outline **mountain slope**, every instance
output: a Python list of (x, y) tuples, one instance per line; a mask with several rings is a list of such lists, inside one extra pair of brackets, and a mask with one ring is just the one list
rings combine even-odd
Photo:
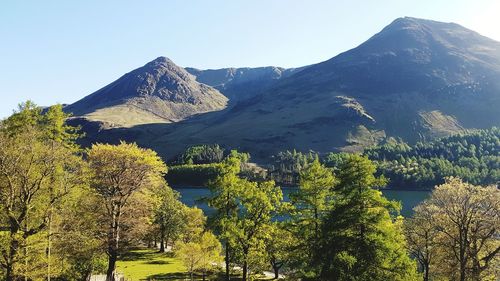
[(202, 70), (194, 68), (184, 68), (190, 73), (195, 76), (197, 81), (211, 86), (217, 89), (232, 101), (234, 102), (254, 96), (263, 92), (278, 81), (306, 68), (307, 67), (293, 68), (286, 69), (279, 67), (270, 66), (268, 67), (263, 67), (251, 68), (247, 67), (241, 68), (232, 68), (214, 69)]
[[(399, 137), (411, 143), (424, 139), (439, 137), (475, 128), (487, 128), (500, 125), (500, 43), (482, 36), (457, 24), (401, 17), (359, 46), (322, 63), (316, 64), (281, 78), (223, 110), (202, 114), (174, 124), (155, 124), (139, 126), (124, 130), (106, 130), (93, 135), (102, 140), (114, 140), (126, 137), (143, 145), (155, 148), (165, 157), (172, 157), (187, 146), (202, 143), (216, 143), (250, 152), (259, 161), (266, 161), (272, 154), (285, 149), (314, 150), (321, 153), (335, 150), (358, 151), (364, 147), (373, 145), (387, 137)], [(221, 75), (217, 78), (206, 78), (205, 82), (228, 84), (230, 80)], [(200, 81), (202, 75), (194, 73)]]
[(131, 126), (140, 124), (176, 122), (196, 114), (222, 109), (226, 106), (227, 98), (211, 87), (197, 82), (193, 76), (167, 58), (159, 57), (144, 66), (126, 74), (117, 80), (94, 93), (66, 107), (65, 110), (79, 116), (84, 116), (90, 120), (106, 122), (112, 126)]

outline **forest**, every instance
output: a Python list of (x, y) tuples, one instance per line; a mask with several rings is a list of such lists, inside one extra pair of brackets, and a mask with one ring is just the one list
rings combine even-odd
[[(459, 177), (468, 182), (479, 185), (488, 185), (500, 182), (500, 128), (493, 127), (487, 130), (475, 130), (430, 141), (419, 142), (414, 145), (410, 145), (400, 140), (389, 138), (381, 145), (365, 149), (362, 154), (374, 162), (377, 167), (377, 175), (382, 175), (388, 179), (387, 188), (400, 189), (430, 189), (436, 185), (444, 183), (444, 177)], [(261, 165), (262, 169), (257, 171), (248, 167), (244, 168), (247, 177), (259, 178), (263, 180), (273, 180), (281, 185), (290, 186), (298, 186), (300, 173), (317, 158), (325, 166), (336, 169), (349, 154), (341, 152), (334, 152), (322, 154), (313, 151), (305, 152), (286, 150), (272, 156), (270, 163)], [(226, 153), (223, 148), (216, 144), (194, 146), (189, 148), (172, 163), (172, 173), (167, 177), (172, 184), (203, 186), (214, 177), (219, 164)], [(247, 153), (242, 162), (247, 163), (252, 156)]]
[[(379, 190), (387, 185), (388, 177), (380, 167), (382, 162), (447, 157), (454, 163), (465, 163), (472, 160), (498, 162), (498, 129), (443, 139), (430, 145), (418, 144), (413, 148), (401, 143), (385, 145), (362, 154), (331, 154), (323, 159), (313, 153), (284, 152), (276, 161), (293, 173), (290, 178), (297, 182), (298, 189), (285, 201), (280, 187), (262, 171), (249, 163), (250, 155), (234, 150), (228, 153), (216, 145), (190, 149), (178, 160), (187, 168), (205, 164), (210, 177), (206, 184), (212, 195), (203, 199), (215, 212), (207, 217), (199, 208), (186, 206), (179, 201), (179, 194), (170, 187), (165, 178), (171, 168), (152, 150), (140, 147), (134, 143), (94, 144), (88, 148), (81, 148), (76, 142), (79, 137), (78, 129), (65, 124), (67, 116), (59, 105), (44, 109), (28, 101), (0, 124), (0, 271), (3, 280), (89, 280), (92, 275), (105, 274), (108, 281), (120, 279), (119, 264), (136, 249), (151, 249), (165, 255), (172, 255), (182, 266), (190, 280), (253, 280), (266, 279), (262, 272), (272, 272), (274, 278), (289, 280), (498, 280), (500, 263), (500, 192), (495, 184), (486, 184), (496, 175), (489, 172), (481, 178), (468, 178), (453, 174), (444, 174), (428, 199), (417, 206), (412, 217), (406, 218), (399, 214), (401, 203), (386, 199)], [(289, 167), (285, 159), (300, 159)], [(473, 153), (466, 152), (473, 146)]]
[(402, 188), (429, 188), (442, 183), (444, 178), (450, 176), (459, 177), (471, 183), (486, 185), (500, 182), (500, 129), (495, 127), (488, 130), (476, 130), (469, 132), (438, 139), (433, 141), (421, 142), (411, 146), (401, 141), (390, 139), (383, 145), (365, 150), (365, 154), (377, 164), (379, 173), (391, 179), (391, 186)]

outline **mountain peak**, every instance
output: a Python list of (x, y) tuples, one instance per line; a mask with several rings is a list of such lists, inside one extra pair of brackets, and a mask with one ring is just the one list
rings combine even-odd
[(177, 66), (172, 60), (167, 57), (163, 56), (160, 56), (148, 63), (147, 65), (161, 65), (159, 64), (168, 65), (173, 65)]
[(196, 82), (195, 77), (166, 57), (160, 57), (124, 75), (117, 80), (94, 93), (65, 108), (76, 115), (83, 115), (98, 121), (111, 121), (119, 126), (128, 126), (149, 123), (176, 122), (195, 114), (218, 110), (226, 106), (227, 98), (212, 87)]

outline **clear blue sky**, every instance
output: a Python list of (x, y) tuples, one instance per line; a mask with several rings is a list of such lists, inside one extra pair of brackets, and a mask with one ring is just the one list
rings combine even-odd
[(159, 56), (167, 56), (180, 65), (201, 68), (212, 68), (273, 65), (287, 67), (294, 67), (320, 62), (358, 45), (398, 17), (409, 16), (459, 23), (484, 35), (500, 41), (500, 1), (427, 0), (414, 1), (398, 0), (333, 1), (297, 0), (219, 0), (137, 1), (117, 0), (53, 1), (49, 0), (39, 1), (1, 0), (0, 8), (0, 117), (8, 116), (19, 102), (31, 99), (41, 106), (56, 103), (71, 103), (113, 81), (126, 72), (138, 67)]

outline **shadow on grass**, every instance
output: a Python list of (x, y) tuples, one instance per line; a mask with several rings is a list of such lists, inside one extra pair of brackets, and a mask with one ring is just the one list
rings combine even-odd
[(153, 251), (142, 249), (135, 249), (121, 255), (119, 259), (121, 261), (135, 261), (148, 260), (152, 260), (158, 258), (158, 254), (159, 255), (163, 256), (167, 258), (172, 258), (174, 257), (173, 253), (160, 253), (157, 251)]
[[(181, 273), (179, 272), (173, 272), (175, 273), (170, 273), (151, 275), (147, 277), (147, 280), (168, 280), (179, 281), (190, 280), (190, 276), (189, 273), (185, 272)], [(205, 278), (205, 280), (210, 281), (221, 281), (225, 280), (224, 276), (225, 275), (221, 273), (217, 274), (212, 274), (207, 274)], [(203, 278), (201, 274), (194, 274), (194, 280), (199, 281), (203, 280)], [(241, 277), (237, 275), (232, 275), (231, 280), (241, 280)]]
[(150, 260), (152, 261), (144, 262), (146, 264), (163, 265), (172, 264), (172, 262), (165, 261), (159, 260)]
[(174, 272), (176, 273), (171, 273), (159, 274), (151, 275), (146, 278), (149, 280), (190, 280), (190, 278), (189, 274), (185, 273)]

